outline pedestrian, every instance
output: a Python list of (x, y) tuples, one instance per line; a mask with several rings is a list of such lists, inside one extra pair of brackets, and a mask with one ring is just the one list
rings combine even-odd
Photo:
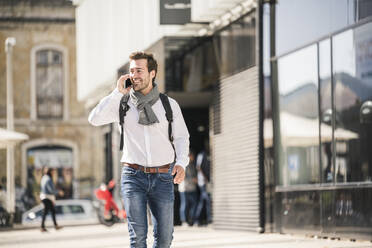
[[(89, 122), (96, 126), (116, 122), (120, 123), (119, 106), (123, 97), (129, 97), (127, 104), (128, 108), (125, 117), (125, 125), (121, 126), (123, 142), (123, 154), (121, 160), (122, 167), (121, 184), (121, 192), (127, 214), (129, 232), (131, 247), (141, 248), (146, 247), (146, 241), (148, 228), (147, 223), (147, 204), (151, 210), (154, 227), (154, 248), (165, 248), (170, 247), (173, 238), (174, 198), (174, 187), (173, 183), (178, 184), (184, 180), (185, 169), (188, 164), (189, 134), (178, 103), (173, 98), (168, 98), (173, 116), (173, 121), (169, 122), (165, 115), (167, 110), (159, 92), (155, 79), (157, 72), (157, 62), (153, 55), (145, 52), (135, 52), (130, 55), (129, 74), (122, 75), (117, 82), (116, 87), (112, 93), (102, 99), (98, 105), (92, 110), (89, 116)], [(131, 85), (125, 85), (126, 79), (130, 79)]]
[(58, 230), (62, 228), (63, 227), (58, 226), (58, 225), (56, 221), (55, 210), (55, 202), (56, 194), (64, 195), (61, 191), (58, 192), (55, 187), (52, 178), (51, 169), (47, 167), (42, 168), (43, 175), (41, 179), (41, 187), (40, 198), (44, 206), (44, 208), (41, 225), (41, 231), (46, 233), (47, 229), (45, 227), (45, 218), (49, 211), (51, 212), (52, 218), (54, 225), (55, 229)]
[(185, 180), (179, 185), (180, 205), (180, 217), (182, 224), (187, 224), (191, 226), (193, 225), (193, 218), (195, 213), (196, 205), (198, 201), (197, 184), (197, 172), (195, 164), (195, 157), (194, 152), (190, 150), (189, 156), (189, 160), (190, 160), (189, 164), (186, 168), (185, 176)]
[(206, 149), (200, 152), (197, 156), (196, 162), (197, 174), (197, 178), (200, 195), (199, 196), (199, 201), (197, 207), (195, 211), (194, 219), (194, 223), (198, 225), (202, 225), (203, 224), (200, 220), (201, 215), (203, 207), (205, 206), (206, 214), (206, 224), (211, 223), (211, 201), (207, 186), (210, 180), (210, 166), (209, 149)]

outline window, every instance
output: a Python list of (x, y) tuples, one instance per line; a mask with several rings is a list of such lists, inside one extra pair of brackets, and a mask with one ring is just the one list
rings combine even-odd
[(35, 80), (36, 84), (36, 102), (37, 118), (42, 119), (59, 119), (63, 118), (63, 96), (64, 90), (63, 83), (64, 85), (63, 70), (63, 57), (61, 52), (56, 50), (48, 49), (44, 49), (36, 52), (36, 76)]
[(36, 219), (38, 217), (42, 217), (44, 210), (42, 209), (38, 211), (35, 213)]
[(71, 212), (71, 213), (75, 214), (79, 214), (84, 213), (84, 210), (82, 206), (78, 205), (71, 205), (70, 207), (69, 205)]
[(285, 186), (298, 184), (329, 183), (341, 184), (355, 182), (372, 182), (372, 154), (370, 150), (372, 144), (372, 22), (370, 22), (334, 35), (326, 39), (284, 56), (278, 58), (279, 117), (280, 123), (276, 130), (280, 135), (279, 161), (279, 185)]
[[(286, 52), (302, 46), (320, 38), (330, 33), (355, 23), (356, 19), (355, 11), (357, 7), (361, 7), (357, 2), (361, 0), (279, 0), (276, 6), (276, 52), (278, 56)], [(314, 13), (316, 13), (316, 18), (314, 18)]]
[(55, 211), (56, 215), (60, 215), (64, 214), (63, 210), (61, 205), (56, 205), (55, 207)]
[(358, 0), (358, 18), (359, 20), (372, 16), (372, 1), (368, 0)]
[(334, 134), (335, 150), (334, 181), (338, 183), (366, 181), (372, 181), (372, 155), (370, 148), (372, 145), (372, 124), (371, 120), (372, 90), (372, 23), (369, 23), (344, 32), (334, 36), (332, 40), (333, 44), (332, 49), (334, 93), (334, 108), (335, 127)]
[(217, 34), (214, 38), (214, 42), (216, 42), (218, 47), (217, 57), (219, 62), (219, 71), (222, 76), (230, 75), (246, 69), (250, 67), (255, 65), (256, 61), (256, 20), (254, 17), (255, 12), (240, 19), (227, 27)]
[(166, 79), (166, 87), (167, 91), (178, 91), (191, 92), (210, 91), (221, 77), (225, 77), (247, 69), (256, 65), (256, 25), (255, 12), (252, 12), (237, 20), (211, 36), (203, 38), (192, 38), (179, 48), (178, 52), (171, 52), (166, 61), (165, 75)]
[(78, 205), (61, 205), (62, 210), (63, 214), (80, 214), (84, 213), (84, 210), (82, 206)]
[(285, 186), (297, 184), (307, 184), (319, 182), (319, 130), (318, 107), (318, 78), (317, 47), (315, 44), (280, 58), (278, 62), (279, 103), (280, 119), (280, 142), (282, 146), (279, 158), (280, 175), (279, 176), (279, 184)]

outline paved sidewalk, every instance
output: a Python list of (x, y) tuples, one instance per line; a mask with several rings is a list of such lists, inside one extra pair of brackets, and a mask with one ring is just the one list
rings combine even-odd
[[(275, 234), (262, 234), (243, 232), (216, 230), (209, 227), (175, 227), (174, 240), (172, 246), (174, 248), (355, 248), (353, 247), (363, 248), (372, 247), (372, 243), (359, 241), (354, 242), (343, 240), (329, 240), (310, 238), (299, 236)], [(112, 227), (107, 227), (100, 225), (65, 227), (61, 230), (57, 231), (50, 227), (48, 233), (42, 233), (37, 229), (33, 229), (6, 231), (0, 231), (0, 247), (5, 248), (71, 248), (120, 248), (125, 248), (129, 247), (129, 243), (128, 232), (126, 224), (116, 224)], [(152, 244), (152, 232), (150, 228), (148, 243), (149, 248)]]

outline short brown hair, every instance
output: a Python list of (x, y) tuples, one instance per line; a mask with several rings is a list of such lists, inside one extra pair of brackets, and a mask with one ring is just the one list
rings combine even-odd
[(154, 54), (149, 53), (146, 53), (142, 51), (137, 51), (132, 53), (131, 53), (129, 57), (131, 61), (132, 60), (145, 59), (147, 60), (147, 64), (148, 72), (150, 72), (153, 70), (155, 70), (155, 75), (153, 79), (153, 83), (154, 82), (157, 72), (157, 67), (158, 65), (156, 60), (153, 55)]

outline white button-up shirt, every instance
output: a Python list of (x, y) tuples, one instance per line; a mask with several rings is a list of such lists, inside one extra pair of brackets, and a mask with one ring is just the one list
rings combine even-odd
[[(130, 99), (128, 101), (129, 109), (126, 114), (124, 122), (124, 147), (121, 162), (137, 164), (148, 167), (156, 167), (174, 162), (174, 150), (169, 140), (168, 129), (168, 122), (165, 115), (165, 110), (160, 99), (151, 106), (159, 121), (160, 122), (150, 125), (143, 125), (138, 123), (139, 115), (137, 109), (133, 104)], [(172, 133), (174, 140), (174, 144), (176, 155), (176, 165), (180, 165), (184, 168), (188, 165), (189, 161), (188, 152), (189, 154), (189, 134), (183, 118), (181, 110), (177, 102), (169, 96), (169, 100), (173, 114)], [(103, 125), (115, 122), (119, 123), (119, 109), (120, 101), (123, 95), (117, 88), (112, 93), (102, 99), (96, 107), (91, 112), (88, 119), (91, 124), (95, 126)]]

